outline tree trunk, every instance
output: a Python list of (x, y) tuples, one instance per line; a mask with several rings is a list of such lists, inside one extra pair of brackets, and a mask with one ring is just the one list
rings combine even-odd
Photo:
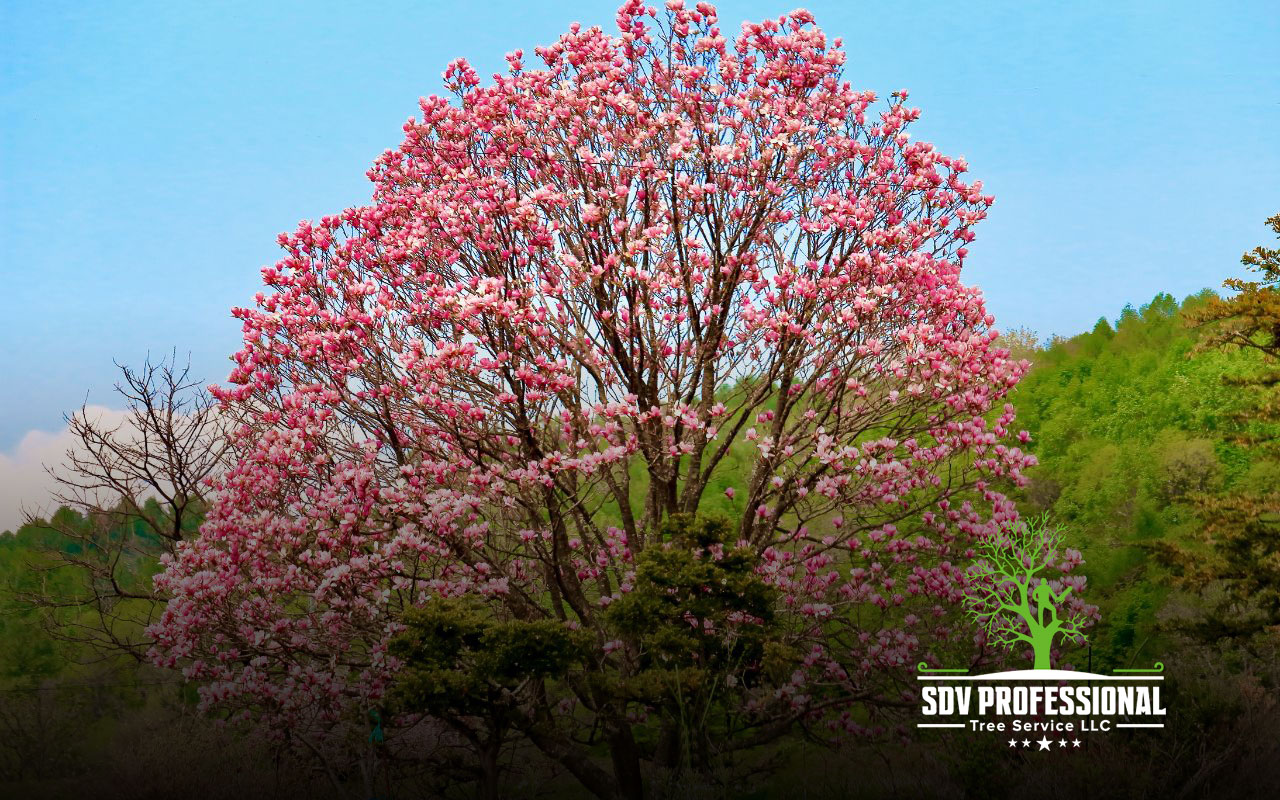
[(638, 748), (630, 727), (624, 724), (609, 734), (607, 739), (614, 770), (614, 777), (617, 785), (618, 795), (621, 800), (643, 800), (645, 796)]
[(547, 721), (517, 720), (517, 726), (540, 751), (563, 766), (592, 794), (600, 800), (617, 800), (622, 793), (613, 777), (590, 759), (582, 749), (562, 735)]
[(654, 759), (659, 766), (670, 768), (677, 765), (679, 758), (681, 743), (681, 729), (672, 719), (664, 719), (661, 726)]
[(500, 770), (499, 761), (502, 741), (500, 736), (493, 736), (485, 745), (480, 752), (481, 768), (479, 791), (479, 800), (500, 800)]

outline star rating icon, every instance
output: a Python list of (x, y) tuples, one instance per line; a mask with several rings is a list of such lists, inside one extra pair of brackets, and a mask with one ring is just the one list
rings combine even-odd
[[(1067, 748), (1069, 744), (1074, 748), (1081, 748), (1082, 742), (1077, 738), (1072, 740), (1061, 739), (1056, 742), (1060, 749)], [(1020, 741), (1015, 738), (1007, 741), (1010, 748), (1016, 748), (1020, 745), (1024, 748), (1029, 748), (1033, 742), (1027, 738)], [(1034, 743), (1039, 745), (1039, 751), (1049, 751), (1054, 742), (1046, 737), (1042, 737), (1041, 741), (1036, 739)]]

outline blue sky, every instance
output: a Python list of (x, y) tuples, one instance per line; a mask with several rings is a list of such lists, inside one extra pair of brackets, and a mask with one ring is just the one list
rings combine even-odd
[[(276, 260), (275, 235), (298, 221), (362, 202), (369, 192), (363, 173), (378, 153), (397, 144), (418, 97), (440, 91), (440, 72), (451, 58), (464, 55), (488, 75), (506, 52), (552, 41), (572, 20), (611, 27), (616, 0), (545, 2), (190, 2), (70, 3), (0, 0), (0, 193), (3, 326), (0, 330), (0, 451), (13, 447), (28, 430), (57, 430), (63, 412), (84, 402), (112, 405), (113, 359), (137, 364), (147, 353), (190, 352), (196, 371), (213, 381), (224, 377), (238, 332), (228, 308), (252, 301), (262, 265)], [(1001, 327), (1024, 325), (1043, 333), (1075, 333), (1165, 290), (1181, 297), (1237, 272), (1240, 252), (1265, 240), (1264, 218), (1280, 211), (1280, 19), (1273, 0), (1248, 3), (1030, 2), (859, 2), (814, 0), (805, 4), (829, 33), (845, 37), (850, 54), (847, 76), (856, 85), (883, 93), (906, 87), (924, 113), (913, 134), (963, 156), (998, 199), (968, 260), (968, 281), (982, 286)], [(725, 28), (792, 9), (797, 0), (720, 2)]]

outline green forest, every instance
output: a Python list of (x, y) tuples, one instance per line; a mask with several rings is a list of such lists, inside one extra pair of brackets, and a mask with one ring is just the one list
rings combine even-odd
[(1113, 668), (1162, 659), (1172, 644), (1164, 632), (1196, 618), (1176, 580), (1186, 577), (1170, 550), (1196, 552), (1203, 548), (1203, 496), (1263, 491), (1280, 483), (1280, 465), (1254, 452), (1240, 440), (1248, 424), (1249, 398), (1224, 379), (1252, 374), (1260, 367), (1256, 351), (1195, 351), (1204, 333), (1194, 322), (1214, 295), (1206, 292), (1181, 301), (1162, 293), (1137, 309), (1127, 306), (1114, 322), (1101, 318), (1092, 331), (1069, 338), (1056, 338), (1042, 346), (1020, 345), (1034, 365), (1015, 393), (1020, 421), (1032, 435), (1033, 449), (1040, 461), (1019, 499), (1022, 513), (1047, 513), (1069, 526), (1084, 554), (1092, 601), (1100, 604), (1103, 616), (1091, 639), (1094, 667)]

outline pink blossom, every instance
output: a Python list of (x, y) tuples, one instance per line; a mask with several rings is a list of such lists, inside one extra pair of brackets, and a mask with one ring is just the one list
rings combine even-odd
[[(178, 547), (154, 582), (171, 600), (152, 631), (152, 660), (200, 682), (204, 706), (325, 728), (381, 700), (399, 668), (385, 650), (406, 608), (448, 597), (473, 597), (511, 618), (555, 619), (611, 642), (599, 608), (634, 585), (637, 554), (656, 541), (665, 517), (703, 504), (707, 488), (731, 478), (744, 488), (744, 509), (733, 537), (755, 553), (802, 661), (788, 690), (752, 702), (805, 704), (815, 682), (893, 697), (911, 663), (966, 636), (957, 617), (972, 544), (1018, 514), (996, 486), (1019, 482), (1035, 458), (1009, 441), (1015, 413), (1004, 403), (1026, 368), (999, 349), (981, 293), (960, 280), (966, 247), (993, 201), (962, 160), (905, 135), (919, 114), (900, 92), (881, 104), (844, 75), (846, 52), (802, 11), (745, 26), (731, 38), (717, 27), (714, 6), (673, 2), (663, 12), (629, 0), (617, 11), (617, 33), (573, 25), (556, 42), (508, 58), (509, 70), (486, 85), (464, 59), (449, 63), (443, 81), (454, 97), (427, 96), (400, 143), (372, 165), (370, 201), (281, 235), (282, 259), (266, 270), (255, 306), (233, 310), (244, 331), (229, 382), (215, 395), (243, 423), (230, 442), (235, 458), (198, 538)], [(841, 731), (871, 734), (848, 708), (825, 712)], [(605, 506), (636, 511), (620, 520), (592, 511)], [(548, 694), (546, 711), (572, 703), (574, 697)]]

